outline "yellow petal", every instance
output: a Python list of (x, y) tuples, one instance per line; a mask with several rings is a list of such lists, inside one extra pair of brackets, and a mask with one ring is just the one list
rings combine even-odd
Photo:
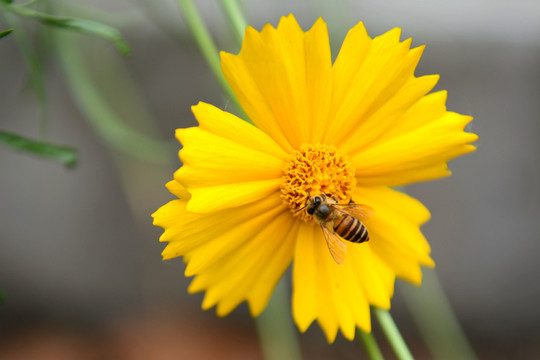
[(166, 185), (167, 189), (173, 194), (179, 198), (185, 200), (189, 199), (191, 195), (189, 193), (185, 188), (185, 187), (175, 180), (170, 180)]
[[(369, 248), (360, 244), (347, 244), (351, 259), (348, 254), (344, 265), (338, 265), (332, 258), (325, 242), (322, 231), (318, 225), (310, 224), (302, 224), (299, 232), (295, 255), (293, 274), (293, 316), (300, 330), (305, 331), (316, 318), (330, 343), (334, 341), (338, 328), (348, 340), (354, 338), (355, 330), (357, 326), (366, 331), (371, 331), (369, 311), (369, 305), (362, 283), (366, 281), (358, 265), (361, 260), (357, 252), (369, 250)], [(381, 280), (373, 279), (373, 283)], [(351, 250), (354, 245), (358, 247)]]
[[(206, 290), (203, 306), (204, 310), (217, 304), (217, 315), (226, 316), (244, 300), (256, 301), (259, 313), (269, 300), (272, 290), (289, 265), (292, 259), (294, 244), (290, 235), (293, 223), (292, 217), (288, 211), (282, 211), (279, 215), (275, 215), (254, 235), (248, 235), (239, 228), (233, 229), (228, 236), (228, 240), (221, 240), (236, 242), (236, 246), (225, 255), (216, 260), (196, 276), (189, 288), (190, 292)], [(196, 256), (205, 256), (201, 251), (191, 257), (190, 262), (195, 260)]]
[(307, 107), (307, 118), (299, 119), (309, 130), (308, 138), (304, 140), (305, 142), (316, 143), (321, 143), (323, 138), (331, 125), (329, 119), (329, 115), (332, 97), (332, 88), (333, 78), (331, 57), (327, 27), (325, 22), (320, 17), (310, 30), (306, 32), (304, 44), (305, 48), (306, 70)]
[(317, 319), (329, 342), (333, 342), (336, 336), (338, 328), (338, 323), (336, 311), (327, 275), (325, 269), (321, 268), (323, 264), (318, 263), (322, 260), (326, 265), (326, 258), (319, 259), (321, 252), (319, 248), (323, 239), (316, 235), (314, 225), (302, 224), (299, 233), (297, 244), (295, 251), (293, 273), (293, 316), (301, 332), (306, 330), (313, 320)]
[[(184, 165), (175, 174), (175, 180), (185, 186), (191, 195), (188, 210), (193, 212), (204, 213), (243, 205), (260, 199), (277, 191), (281, 181), (282, 171), (285, 161), (285, 154), (273, 141), (249, 124), (240, 124), (241, 120), (224, 117), (225, 121), (223, 126), (216, 124), (222, 114), (209, 106), (203, 105), (195, 108), (195, 112), (202, 122), (202, 127), (177, 130), (177, 136), (184, 146), (179, 155)], [(265, 149), (274, 155), (268, 154)]]
[(334, 93), (338, 99), (342, 99), (346, 97), (350, 89), (355, 75), (359, 70), (366, 59), (372, 45), (373, 41), (367, 32), (362, 22), (360, 22), (348, 32), (333, 66), (334, 81)]
[(257, 230), (259, 223), (258, 217), (268, 220), (267, 214), (277, 209), (283, 210), (283, 205), (279, 196), (265, 197), (257, 202), (237, 208), (232, 211), (228, 209), (208, 214), (196, 214), (186, 210), (187, 200), (174, 200), (163, 206), (154, 213), (154, 225), (159, 226), (166, 229), (159, 240), (169, 242), (162, 255), (164, 259), (168, 259), (186, 255), (201, 246), (246, 223), (253, 224), (253, 230)]
[[(370, 41), (361, 23), (353, 30), (353, 36), (347, 37), (343, 45), (344, 56), (339, 55), (334, 68), (335, 81), (334, 86), (334, 100), (331, 113), (335, 120), (326, 138), (326, 142), (338, 144), (342, 142), (344, 136), (348, 136), (353, 129), (373, 126), (369, 120), (370, 116), (389, 101), (411, 79), (423, 48), (409, 49), (411, 40), (399, 41), (401, 29), (394, 29)], [(350, 57), (351, 49), (355, 45), (363, 49), (362, 53), (357, 55), (363, 57), (361, 61)], [(350, 71), (346, 76), (342, 67)], [(355, 140), (362, 142), (361, 138)]]
[[(286, 207), (276, 201), (275, 206), (261, 213), (257, 213), (247, 214), (247, 209), (241, 209), (238, 216), (242, 218), (242, 222), (223, 230), (220, 234), (210, 239), (205, 243), (200, 245), (189, 253), (190, 260), (185, 271), (186, 276), (193, 276), (206, 270), (221, 259), (231, 255), (250, 238), (254, 237), (272, 221), (277, 215), (287, 211)], [(251, 206), (247, 208), (253, 210)], [(233, 209), (232, 212), (238, 212)]]
[[(376, 139), (370, 145), (378, 145), (406, 133), (413, 131), (436, 121), (446, 115), (447, 111), (445, 103), (447, 99), (447, 91), (443, 90), (420, 97), (415, 103), (404, 107), (405, 111), (395, 112), (400, 116), (397, 118), (393, 117), (394, 121), (382, 131)], [(426, 82), (423, 86), (427, 91), (435, 85), (436, 80), (438, 80), (438, 75), (433, 75), (429, 76), (424, 76), (419, 78), (415, 78), (416, 82), (422, 82), (424, 78)], [(357, 151), (362, 149), (358, 148)]]
[[(348, 253), (346, 261), (354, 271), (355, 277), (354, 281), (362, 285), (365, 295), (370, 305), (386, 309), (390, 309), (390, 300), (393, 294), (395, 279), (395, 275), (392, 269), (373, 252), (368, 244), (349, 244), (348, 249)], [(369, 328), (363, 330), (369, 332)]]
[(295, 251), (293, 271), (293, 292), (292, 299), (293, 315), (296, 323), (302, 332), (306, 331), (312, 322), (318, 317), (318, 313), (317, 309), (319, 301), (323, 301), (327, 298), (318, 299), (318, 290), (317, 267), (314, 246), (313, 229), (302, 224), (299, 232)]
[(282, 244), (278, 250), (273, 253), (271, 258), (262, 271), (258, 275), (258, 279), (249, 292), (248, 299), (251, 316), (258, 316), (264, 309), (269, 300), (274, 289), (279, 280), (290, 264), (293, 257), (294, 250), (297, 240), (300, 223), (295, 221), (285, 237), (281, 240)]
[(423, 98), (435, 85), (439, 79), (439, 75), (429, 75), (417, 78), (412, 77), (394, 94), (383, 104), (379, 107), (363, 113), (362, 117), (358, 118), (356, 127), (349, 132), (344, 131), (341, 135), (341, 140), (336, 141), (341, 151), (348, 154), (353, 155), (376, 143), (391, 134), (400, 134), (400, 132), (395, 130), (404, 128), (404, 121), (403, 116), (410, 108), (423, 99)]
[(446, 167), (446, 162), (455, 157), (473, 151), (475, 147), (468, 144), (478, 139), (477, 135), (463, 132), (465, 125), (473, 119), (470, 117), (447, 111), (443, 116), (428, 123), (416, 129), (396, 135), (395, 137), (369, 147), (350, 158), (355, 167), (358, 184), (363, 185), (404, 185), (414, 181), (428, 180), (447, 176), (449, 173)]
[[(277, 29), (269, 25), (265, 26), (260, 33), (249, 26), (246, 31), (241, 51), (237, 56), (221, 52), (221, 62), (223, 72), (249, 118), (261, 129), (267, 133), (286, 150), (290, 153), (302, 143), (309, 141), (311, 136), (321, 136), (324, 131), (329, 107), (329, 96), (331, 77), (331, 61), (326, 23), (319, 19), (305, 35), (293, 16), (282, 17)], [(316, 129), (311, 127), (315, 119), (317, 123)]]
[(199, 123), (199, 128), (246, 147), (269, 155), (279, 159), (285, 159), (288, 155), (270, 136), (256, 127), (239, 118), (212, 105), (201, 102), (197, 106), (192, 106), (192, 110)]
[(370, 240), (369, 244), (374, 253), (379, 257), (393, 270), (396, 275), (416, 284), (420, 284), (421, 280), (420, 264), (433, 267), (434, 263), (429, 255), (430, 247), (420, 230), (419, 226), (429, 219), (429, 212), (421, 203), (407, 195), (386, 187), (380, 187), (366, 188), (358, 187), (353, 195), (354, 202), (366, 204), (374, 208), (374, 214), (370, 217), (363, 220), (370, 234)]
[(192, 196), (188, 204), (187, 210), (197, 213), (206, 213), (220, 210), (233, 208), (254, 202), (270, 196), (275, 196), (278, 192), (282, 180), (279, 178), (269, 180), (246, 182), (248, 183), (238, 183), (207, 187), (189, 189)]
[(285, 160), (277, 158), (266, 153), (250, 148), (239, 143), (211, 133), (198, 127), (184, 129), (177, 129), (177, 136), (183, 145), (183, 149), (179, 153), (183, 165), (175, 174), (175, 178), (190, 191), (193, 187), (202, 187), (233, 183), (275, 179), (281, 176)]

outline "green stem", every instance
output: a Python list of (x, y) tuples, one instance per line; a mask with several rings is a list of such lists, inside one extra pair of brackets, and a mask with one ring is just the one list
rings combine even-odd
[(74, 99), (93, 127), (111, 146), (126, 153), (151, 162), (168, 163), (171, 152), (170, 144), (147, 136), (124, 123), (109, 106), (94, 84), (92, 77), (85, 64), (84, 56), (77, 44), (70, 35), (63, 32), (55, 31), (56, 44), (63, 69), (66, 75), (66, 79)]
[(222, 3), (225, 10), (233, 27), (234, 34), (239, 44), (241, 44), (247, 24), (240, 7), (238, 4), (237, 0), (222, 0)]
[(367, 353), (371, 360), (385, 360), (372, 333), (367, 333), (361, 330), (359, 331), (360, 335), (360, 338)]
[(227, 82), (221, 71), (220, 60), (218, 51), (197, 9), (191, 0), (178, 0), (179, 5), (184, 15), (185, 20), (190, 30), (202, 53), (222, 89), (237, 111), (237, 114), (247, 122), (252, 123), (252, 122), (243, 111), (232, 89)]
[(261, 315), (255, 320), (263, 353), (266, 360), (278, 360), (287, 359), (294, 360), (302, 358), (300, 349), (297, 340), (296, 330), (291, 318), (287, 315), (290, 311), (289, 296), (284, 279), (282, 279), (275, 288), (271, 299), (267, 307)]
[(236, 99), (234, 94), (223, 75), (220, 66), (220, 60), (217, 49), (196, 7), (191, 0), (178, 0), (178, 3), (183, 13), (186, 22), (205, 59), (218, 82), (228, 97)]
[(373, 307), (373, 312), (378, 321), (381, 326), (383, 331), (386, 336), (398, 359), (403, 360), (412, 360), (414, 359), (400, 333), (393, 319), (388, 311), (377, 307)]
[(434, 270), (425, 270), (422, 287), (418, 288), (405, 284), (398, 284), (398, 288), (422, 336), (434, 359), (452, 359), (475, 360), (476, 356), (459, 324), (456, 317)]

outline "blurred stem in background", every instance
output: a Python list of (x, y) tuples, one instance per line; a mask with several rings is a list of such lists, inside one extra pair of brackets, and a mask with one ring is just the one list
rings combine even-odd
[(374, 336), (372, 332), (371, 333), (367, 333), (361, 330), (358, 331), (358, 332), (363, 346), (370, 359), (375, 360), (383, 360), (384, 358)]
[(376, 307), (372, 307), (372, 311), (377, 319), (393, 350), (399, 360), (412, 360), (413, 357), (408, 348), (399, 331), (388, 310), (383, 309)]
[[(464, 332), (440, 283), (435, 269), (424, 269), (423, 274), (422, 285), (418, 287), (400, 281), (396, 283), (397, 288), (400, 292), (409, 311), (425, 343), (432, 355), (433, 359), (440, 360), (450, 359), (471, 360), (476, 360), (477, 358)], [(404, 193), (407, 193), (404, 187), (394, 187), (394, 189)]]
[(182, 12), (184, 19), (190, 31), (206, 61), (222, 89), (227, 96), (236, 101), (235, 95), (223, 75), (221, 70), (218, 50), (213, 41), (210, 34), (205, 25), (194, 3), (190, 0), (178, 0), (178, 3)]
[[(195, 5), (191, 0), (178, 0), (179, 6), (188, 27), (206, 61), (226, 96), (234, 105), (237, 111), (243, 119), (251, 123), (251, 120), (244, 113), (232, 89), (227, 82), (221, 70), (219, 52)], [(240, 21), (241, 17), (241, 12), (234, 1), (229, 1), (226, 8), (230, 10), (231, 8), (236, 7), (236, 21)]]
[(169, 163), (172, 150), (171, 144), (164, 141), (151, 138), (125, 124), (110, 107), (95, 86), (84, 60), (84, 56), (72, 35), (57, 31), (55, 35), (56, 45), (64, 72), (75, 101), (94, 129), (109, 145), (130, 155), (148, 161), (158, 163)]
[[(152, 201), (144, 196), (153, 196), (147, 191), (149, 183), (161, 183), (163, 178), (169, 176), (176, 160), (177, 146), (173, 136), (169, 135), (170, 141), (159, 140), (160, 132), (155, 119), (137, 85), (118, 52), (108, 51), (97, 42), (81, 46), (79, 39), (75, 35), (58, 30), (54, 30), (52, 35), (67, 85), (79, 110), (97, 134), (103, 139), (115, 167), (125, 201), (139, 234), (145, 234), (145, 226), (148, 222), (148, 204)], [(142, 255), (143, 251), (153, 250), (144, 235), (140, 237), (141, 243), (137, 247), (141, 252), (140, 260), (140, 289), (142, 297), (149, 304), (154, 304), (152, 300), (156, 293), (155, 278), (160, 275), (154, 273), (151, 259)], [(76, 7), (70, 0), (67, 7), (62, 6), (62, 10), (68, 13), (75, 10), (79, 16), (87, 16), (85, 6)], [(128, 18), (123, 19), (123, 23), (130, 22), (135, 13), (130, 13)], [(92, 61), (95, 56), (98, 61)]]
[(255, 319), (259, 337), (265, 360), (279, 360), (284, 359), (297, 360), (302, 359), (301, 350), (298, 341), (297, 332), (290, 316), (290, 302), (289, 304), (290, 295), (286, 285), (285, 277), (282, 278), (274, 290), (271, 298), (267, 307), (260, 316)]
[(241, 46), (246, 27), (247, 27), (247, 21), (246, 21), (242, 11), (238, 5), (237, 0), (222, 0), (222, 4), (232, 26), (234, 35), (238, 45)]
[(442, 360), (447, 359), (474, 360), (476, 356), (467, 339), (456, 317), (440, 283), (435, 270), (429, 269), (425, 269), (421, 288), (400, 282), (398, 288), (422, 336), (434, 359)]

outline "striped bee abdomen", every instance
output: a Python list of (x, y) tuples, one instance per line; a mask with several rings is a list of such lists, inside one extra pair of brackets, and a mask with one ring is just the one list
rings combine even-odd
[(335, 220), (334, 231), (344, 239), (356, 243), (361, 243), (369, 240), (369, 235), (367, 229), (362, 222), (352, 216), (346, 214), (342, 214), (339, 219)]

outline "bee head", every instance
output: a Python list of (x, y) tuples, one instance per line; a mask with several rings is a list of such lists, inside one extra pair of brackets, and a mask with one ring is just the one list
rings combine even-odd
[(307, 208), (306, 212), (310, 215), (313, 215), (315, 211), (321, 204), (322, 200), (320, 196), (315, 196), (311, 201), (311, 202)]

